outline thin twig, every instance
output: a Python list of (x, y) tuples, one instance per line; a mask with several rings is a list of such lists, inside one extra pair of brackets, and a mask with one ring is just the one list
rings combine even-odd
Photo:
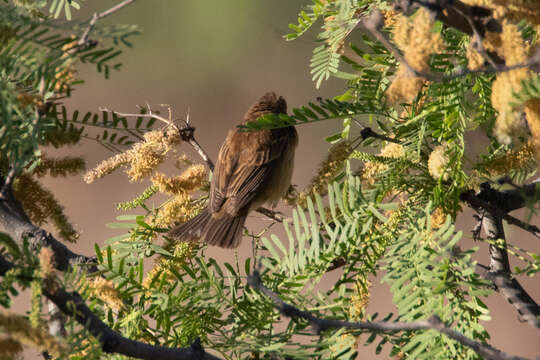
[(88, 25), (78, 42), (78, 46), (86, 45), (89, 39), (90, 32), (92, 31), (97, 21), (118, 11), (124, 7), (134, 2), (136, 0), (125, 0), (112, 7), (111, 8), (100, 13), (95, 12), (90, 20)]
[(191, 126), (186, 122), (186, 125), (182, 128), (180, 128), (180, 132), (182, 140), (190, 144), (203, 160), (212, 172), (214, 171), (214, 164), (205, 150), (203, 149), (195, 138), (194, 135), (195, 128)]
[(207, 153), (200, 145), (194, 136), (195, 128), (189, 125), (187, 121), (182, 120), (184, 125), (180, 127), (175, 124), (175, 120), (172, 117), (172, 111), (169, 106), (169, 119), (161, 116), (152, 111), (148, 103), (146, 106), (148, 113), (135, 114), (118, 112), (104, 107), (99, 107), (99, 111), (104, 111), (124, 117), (134, 117), (153, 118), (177, 129), (181, 136), (182, 140), (190, 144), (203, 160), (211, 171), (214, 171), (214, 165)]
[(478, 342), (446, 326), (437, 316), (433, 316), (426, 320), (421, 320), (413, 322), (353, 322), (331, 319), (320, 318), (315, 316), (310, 312), (301, 310), (294, 306), (286, 303), (280, 299), (278, 295), (263, 285), (257, 270), (253, 274), (249, 275), (247, 281), (250, 286), (260, 291), (272, 300), (275, 306), (283, 315), (293, 319), (300, 318), (307, 320), (314, 329), (318, 332), (330, 329), (348, 328), (376, 332), (416, 331), (421, 330), (434, 329), (465, 346), (469, 347), (478, 354), (488, 359), (497, 360), (516, 360), (524, 358), (507, 354), (489, 345)]
[(152, 112), (146, 113), (141, 113), (137, 114), (131, 113), (124, 113), (113, 110), (103, 107), (99, 107), (98, 110), (100, 111), (109, 112), (109, 113), (118, 115), (124, 117), (135, 117), (152, 118), (163, 122), (168, 125), (173, 125), (173, 123), (167, 119), (156, 114)]
[(369, 127), (366, 127), (362, 129), (360, 133), (362, 140), (365, 140), (371, 137), (371, 138), (375, 138), (381, 140), (398, 144), (400, 144), (400, 141), (396, 139), (392, 138), (379, 134), (374, 131)]
[[(203, 160), (211, 171), (213, 172), (215, 167), (207, 152), (201, 146), (194, 136), (195, 127), (190, 126), (189, 117), (185, 120), (180, 119), (184, 124), (180, 127), (175, 124), (175, 120), (172, 117), (171, 107), (167, 106), (169, 110), (169, 119), (163, 117), (152, 111), (150, 105), (146, 104), (147, 113), (140, 114), (126, 113), (119, 112), (103, 107), (99, 107), (99, 111), (104, 111), (124, 117), (139, 117), (152, 118), (160, 121), (164, 123), (168, 126), (173, 126), (178, 130), (181, 136), (182, 140), (190, 144)], [(286, 218), (280, 213), (260, 206), (256, 211), (276, 221), (281, 222)]]
[(256, 211), (275, 221), (282, 223), (286, 218), (281, 212), (268, 209), (263, 207), (260, 207), (256, 209)]
[(487, 60), (494, 69), (498, 69), (501, 65), (496, 64), (484, 48), (481, 36), (473, 20), (456, 6), (451, 6), (453, 10), (460, 14), (460, 15), (466, 19), (473, 32), (473, 39), (475, 46), (480, 54)]

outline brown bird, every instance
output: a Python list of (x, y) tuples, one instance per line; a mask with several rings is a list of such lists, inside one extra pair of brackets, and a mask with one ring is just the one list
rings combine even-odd
[[(228, 135), (220, 149), (218, 159), (212, 179), (207, 208), (194, 218), (173, 228), (167, 235), (182, 240), (194, 240), (198, 238), (209, 244), (227, 248), (235, 248), (239, 246), (243, 227), (248, 213), (256, 209), (264, 203), (269, 202), (275, 205), (287, 192), (291, 182), (293, 168), (294, 152), (298, 142), (298, 135), (293, 125), (285, 128), (248, 132), (235, 128), (229, 131)], [(287, 105), (285, 99), (272, 92), (264, 95), (244, 114), (243, 124), (255, 120), (262, 115), (270, 113), (279, 114), (287, 114)]]

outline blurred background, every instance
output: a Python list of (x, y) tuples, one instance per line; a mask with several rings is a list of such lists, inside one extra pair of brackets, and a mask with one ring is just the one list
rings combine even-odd
[[(137, 113), (137, 106), (147, 102), (157, 109), (160, 104), (170, 104), (176, 117), (185, 118), (188, 111), (198, 140), (214, 161), (228, 130), (239, 122), (247, 108), (267, 91), (274, 91), (286, 98), (290, 108), (300, 106), (319, 97), (331, 97), (344, 92), (345, 82), (330, 79), (316, 91), (309, 72), (309, 61), (318, 29), (293, 42), (285, 42), (282, 36), (288, 32), (288, 24), (296, 21), (298, 11), (308, 0), (267, 1), (255, 0), (201, 1), (190, 0), (176, 1), (138, 1), (102, 21), (139, 24), (143, 34), (133, 38), (134, 49), (125, 48), (119, 59), (123, 64), (122, 72), (111, 71), (110, 79), (106, 80), (91, 67), (78, 67), (78, 78), (85, 80), (85, 84), (78, 86), (67, 105), (70, 110), (95, 111), (101, 106), (121, 112)], [(80, 177), (45, 179), (44, 184), (56, 194), (66, 213), (82, 234), (78, 242), (72, 249), (92, 256), (94, 242), (102, 245), (107, 238), (117, 235), (118, 231), (106, 228), (106, 223), (115, 222), (115, 217), (124, 213), (116, 210), (115, 203), (134, 199), (149, 183), (131, 183), (123, 173), (117, 172), (87, 186)], [(534, 358), (540, 354), (540, 333), (529, 325), (518, 320), (516, 310), (495, 292), (487, 301), (493, 320), (486, 324), (493, 345), (512, 354)], [(293, 181), (300, 189), (307, 184), (329, 147), (324, 138), (342, 127), (339, 122), (327, 121), (298, 127), (300, 142), (296, 154), (296, 163)], [(368, 311), (384, 314), (395, 311), (388, 287), (373, 278), (373, 291)], [(70, 148), (70, 156), (84, 155), (89, 169), (113, 154), (97, 143), (88, 141), (81, 146)], [(73, 13), (76, 18), (88, 19), (93, 12), (106, 10), (120, 1), (93, 0), (85, 2), (81, 11)], [(531, 250), (540, 251), (540, 241), (513, 229), (507, 235), (521, 238)], [(211, 248), (205, 254), (223, 261), (234, 261), (234, 251)], [(375, 355), (374, 346), (359, 348), (361, 359), (387, 359), (389, 347), (379, 355)], [(540, 302), (540, 284), (537, 279), (523, 279), (522, 285)], [(459, 228), (469, 235), (474, 223), (468, 212), (458, 219)], [(256, 230), (268, 223), (260, 214), (253, 214), (247, 226)], [(487, 245), (472, 242), (466, 245), (480, 246), (479, 261), (487, 263)], [(251, 241), (245, 240), (239, 250), (239, 257), (251, 255)], [(183, 149), (194, 160), (200, 160), (186, 143)], [(26, 299), (19, 298), (18, 310), (23, 311), (28, 308)], [(283, 233), (277, 224), (271, 231), (283, 238)], [(61, 155), (52, 149), (47, 149), (48, 155)], [(328, 281), (335, 279), (339, 274), (329, 274)], [(31, 358), (37, 355), (28, 351), (25, 358)], [(143, 213), (136, 209), (127, 213)], [(288, 213), (286, 207), (278, 207)]]

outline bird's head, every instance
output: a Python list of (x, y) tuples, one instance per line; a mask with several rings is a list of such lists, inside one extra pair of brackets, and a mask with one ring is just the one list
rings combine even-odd
[(274, 92), (268, 92), (261, 97), (255, 104), (251, 106), (247, 112), (244, 117), (244, 121), (253, 121), (262, 115), (269, 113), (282, 114), (287, 114), (287, 104), (285, 99), (281, 96), (278, 97)]

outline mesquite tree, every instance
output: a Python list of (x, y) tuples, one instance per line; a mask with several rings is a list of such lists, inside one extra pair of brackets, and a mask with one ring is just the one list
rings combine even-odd
[[(540, 194), (534, 178), (540, 154), (540, 49), (538, 45), (540, 5), (530, 0), (450, 1), (316, 0), (302, 9), (285, 40), (295, 40), (313, 26), (322, 26), (310, 65), (316, 88), (331, 76), (343, 80), (343, 93), (290, 110), (290, 115), (266, 115), (243, 127), (246, 132), (323, 121), (340, 121), (342, 130), (325, 138), (333, 144), (307, 188), (290, 191), (286, 201), (291, 211), (285, 215), (263, 207), (257, 210), (285, 229), (286, 238), (277, 238), (270, 227), (258, 234), (245, 231), (253, 246), (252, 256), (232, 264), (207, 257), (201, 243), (175, 241), (165, 235), (173, 224), (191, 219), (205, 207), (213, 162), (198, 142), (190, 122), (159, 114), (148, 104), (135, 114), (108, 109), (83, 114), (60, 103), (84, 82), (74, 74), (79, 63), (91, 63), (106, 77), (121, 67), (116, 58), (138, 32), (136, 25), (105, 25), (99, 21), (135, 1), (125, 0), (83, 22), (71, 20), (71, 11), (81, 6), (74, 0), (3, 1), (0, 5), (0, 226), (0, 305), (8, 309), (22, 287), (31, 289), (31, 313), (27, 316), (4, 312), (0, 316), (0, 357), (16, 356), (24, 344), (40, 348), (46, 357), (69, 358), (131, 357), (150, 359), (254, 358), (267, 359), (355, 358), (364, 343), (376, 342), (400, 358), (457, 359), (517, 359), (496, 349), (480, 321), (489, 319), (489, 309), (482, 300), (489, 296), (503, 296), (535, 332), (540, 328), (540, 307), (519, 283), (517, 274), (536, 275), (540, 268), (540, 255), (518, 247), (504, 232), (503, 223), (521, 228), (540, 238), (540, 229), (531, 224)], [(122, 169), (130, 180), (147, 182), (148, 186), (138, 197), (117, 206), (126, 211), (115, 226), (128, 231), (95, 247), (95, 254), (75, 254), (64, 242), (74, 242), (79, 235), (53, 194), (37, 181), (42, 175), (82, 176), (85, 159), (73, 157), (49, 158), (41, 150), (47, 146), (62, 148), (89, 139), (96, 140), (113, 154), (83, 176), (89, 183)], [(398, 313), (378, 316), (367, 312), (372, 275), (381, 275), (390, 288)], [(474, 131), (486, 137), (489, 146), (477, 156), (467, 156), (466, 135)], [(472, 233), (455, 228), (455, 219), (468, 208), (475, 210), (478, 224)], [(479, 263), (472, 259), (478, 249), (464, 246), (466, 236), (488, 244), (490, 257)], [(174, 159), (181, 175), (158, 172), (158, 164)], [(191, 159), (176, 150), (182, 141), (191, 145), (201, 157)], [(320, 286), (323, 276), (333, 270), (340, 275), (328, 290)], [(529, 222), (508, 213), (519, 208), (530, 208)], [(158, 193), (167, 199), (155, 208), (146, 203)], [(520, 267), (510, 269), (510, 256), (520, 258)], [(56, 227), (53, 235), (40, 227), (47, 223)]]

